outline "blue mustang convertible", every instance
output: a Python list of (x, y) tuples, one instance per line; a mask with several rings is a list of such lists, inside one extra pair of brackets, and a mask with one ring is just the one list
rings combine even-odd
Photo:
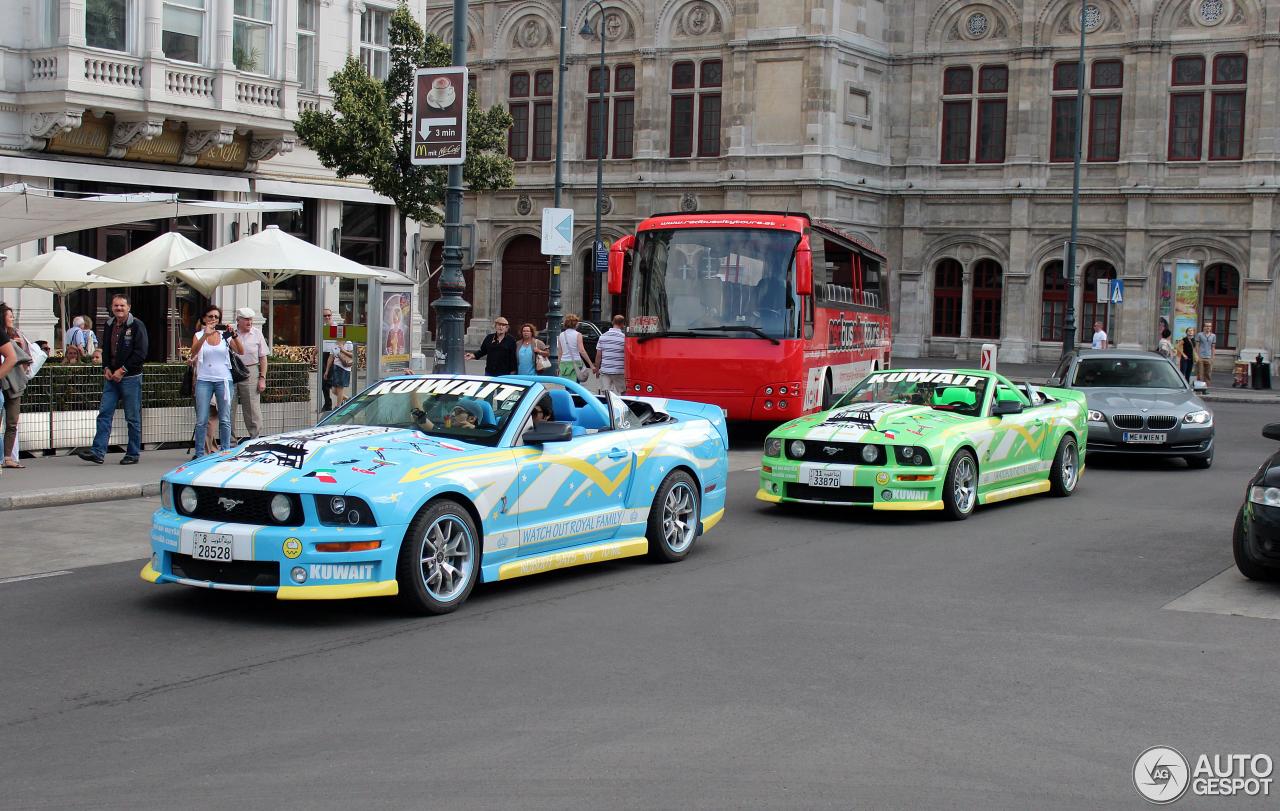
[(151, 533), (152, 557), (140, 574), (146, 581), (275, 594), (278, 599), (326, 599), (397, 595), (413, 612), (444, 613), (458, 608), (478, 581), (502, 580), (581, 564), (647, 554), (660, 561), (678, 561), (688, 554), (697, 537), (721, 519), (726, 499), (727, 435), (722, 411), (716, 406), (681, 401), (593, 395), (575, 381), (548, 377), (427, 375), (390, 378), (368, 388), (315, 427), (264, 438), (184, 464), (165, 475)]

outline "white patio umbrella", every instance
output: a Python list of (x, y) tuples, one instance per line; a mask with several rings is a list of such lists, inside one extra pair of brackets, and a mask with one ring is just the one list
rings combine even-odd
[(61, 246), (54, 250), (0, 269), (0, 287), (35, 287), (59, 294), (61, 323), (65, 334), (69, 326), (67, 319), (66, 295), (77, 290), (120, 286), (119, 282), (96, 275), (95, 270), (103, 265), (101, 261), (71, 251)]
[(272, 290), (268, 343), (274, 347), (274, 288), (281, 282), (298, 275), (360, 279), (401, 279), (398, 275), (371, 269), (284, 232), (274, 225), (269, 225), (261, 232), (171, 267), (168, 272), (177, 273), (190, 270), (231, 272), (242, 271)]
[(176, 356), (175, 320), (176, 316), (176, 287), (184, 282), (211, 299), (216, 288), (225, 284), (233, 284), (257, 280), (253, 275), (241, 272), (225, 273), (217, 271), (185, 270), (170, 274), (165, 272), (174, 265), (208, 252), (178, 232), (168, 232), (133, 251), (103, 265), (96, 270), (97, 275), (133, 286), (167, 285), (169, 295), (168, 351), (170, 359)]

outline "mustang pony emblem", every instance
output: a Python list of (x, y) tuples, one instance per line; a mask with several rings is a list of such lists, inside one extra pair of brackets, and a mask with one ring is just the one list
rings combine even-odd
[(823, 450), (827, 455), (831, 456), (835, 455), (840, 452), (840, 448), (831, 446), (823, 446)]
[(219, 506), (223, 507), (224, 510), (231, 511), (245, 502), (243, 500), (233, 499), (225, 497), (219, 497), (218, 502)]

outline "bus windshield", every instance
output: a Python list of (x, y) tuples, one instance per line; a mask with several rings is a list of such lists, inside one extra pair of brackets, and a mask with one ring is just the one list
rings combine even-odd
[(684, 337), (728, 337), (772, 340), (797, 334), (796, 304), (790, 278), (799, 236), (798, 232), (749, 228), (694, 228), (643, 231), (637, 238), (637, 262), (629, 307), (633, 319), (629, 333), (644, 336), (678, 335)]

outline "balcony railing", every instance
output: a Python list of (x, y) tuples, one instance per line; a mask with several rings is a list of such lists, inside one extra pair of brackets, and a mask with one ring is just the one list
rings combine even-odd
[(57, 73), (59, 61), (56, 55), (43, 55), (41, 56), (35, 56), (30, 59), (30, 78), (34, 81), (45, 81), (57, 79)]
[(278, 84), (266, 84), (258, 82), (236, 81), (236, 100), (239, 104), (262, 106), (273, 108), (280, 108), (280, 88)]
[(124, 87), (143, 88), (143, 69), (139, 61), (131, 58), (127, 61), (123, 59), (92, 57), (85, 57), (83, 75), (85, 80), (92, 83), (108, 85), (114, 87)]
[(215, 79), (212, 71), (198, 71), (191, 69), (175, 69), (171, 68), (166, 70), (166, 81), (165, 88), (168, 93), (189, 99), (201, 100), (214, 98)]

